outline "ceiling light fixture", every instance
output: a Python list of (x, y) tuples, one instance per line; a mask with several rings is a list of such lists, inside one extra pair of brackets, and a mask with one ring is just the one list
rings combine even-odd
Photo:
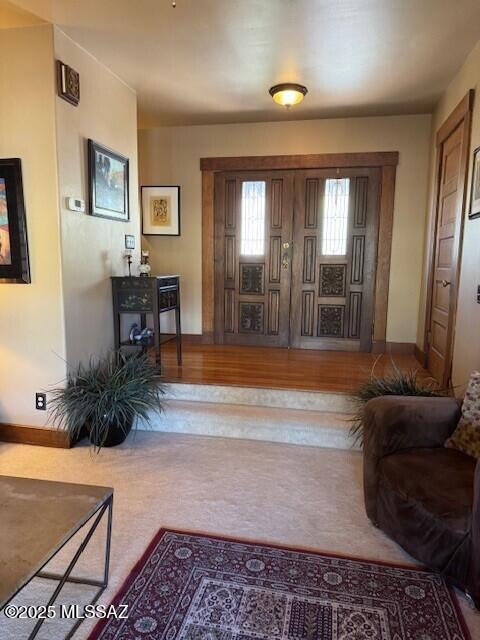
[(284, 106), (288, 108), (300, 103), (308, 92), (307, 88), (302, 85), (294, 83), (284, 83), (273, 86), (269, 90), (269, 92), (275, 102), (280, 105)]

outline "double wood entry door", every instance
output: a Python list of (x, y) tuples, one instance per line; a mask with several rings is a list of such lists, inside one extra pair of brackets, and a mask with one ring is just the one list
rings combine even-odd
[(215, 342), (229, 344), (363, 351), (371, 351), (378, 230), (380, 175), (379, 169), (349, 169), (301, 170), (258, 172), (227, 172), (215, 175)]

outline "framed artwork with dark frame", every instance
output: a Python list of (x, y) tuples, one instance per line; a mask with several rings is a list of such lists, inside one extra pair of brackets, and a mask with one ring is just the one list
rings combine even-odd
[(89, 138), (88, 143), (89, 208), (90, 215), (126, 222), (129, 220), (129, 159), (94, 141)]
[(31, 282), (29, 261), (26, 219), (23, 192), (21, 161), (18, 157), (9, 159), (0, 159), (0, 283), (8, 283), (27, 284)]
[(72, 68), (61, 61), (57, 59), (57, 88), (59, 96), (74, 106), (78, 106), (80, 99), (80, 78), (79, 73)]
[(469, 217), (471, 219), (480, 217), (480, 147), (477, 147), (473, 154), (473, 163), (472, 176), (471, 193)]
[(142, 234), (148, 236), (181, 236), (180, 223), (180, 186), (177, 185), (173, 186), (150, 185), (141, 187), (142, 219)]

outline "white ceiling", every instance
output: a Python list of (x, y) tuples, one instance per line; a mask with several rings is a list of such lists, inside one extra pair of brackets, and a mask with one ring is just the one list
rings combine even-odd
[[(480, 0), (178, 0), (174, 10), (170, 0), (14, 0), (16, 4), (59, 26), (76, 41), (137, 90), (140, 126), (254, 121), (342, 116), (429, 112), (480, 36)], [(286, 80), (306, 84), (309, 92), (303, 103), (288, 112), (273, 103), (268, 93), (269, 86)]]

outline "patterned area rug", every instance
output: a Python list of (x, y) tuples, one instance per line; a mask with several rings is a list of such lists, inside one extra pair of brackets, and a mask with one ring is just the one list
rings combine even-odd
[(128, 604), (130, 617), (126, 620), (112, 618), (99, 622), (89, 640), (350, 640), (466, 640), (469, 636), (454, 598), (441, 577), (429, 572), (360, 560), (186, 533), (160, 530), (114, 600), (114, 604)]

